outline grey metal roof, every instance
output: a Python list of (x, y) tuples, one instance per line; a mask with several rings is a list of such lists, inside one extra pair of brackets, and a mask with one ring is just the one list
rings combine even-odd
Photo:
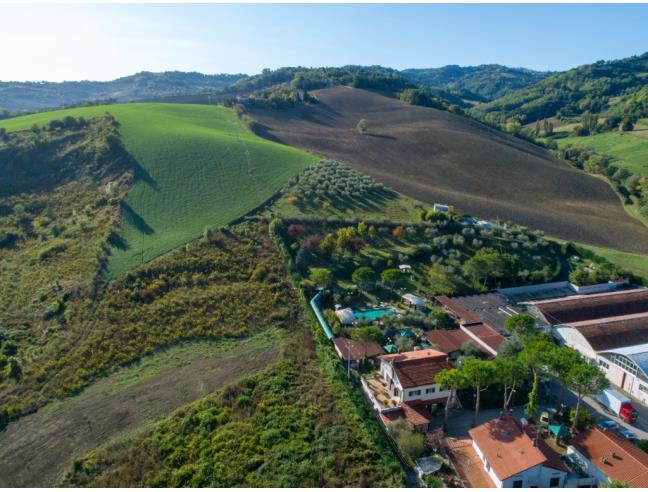
[(499, 331), (503, 331), (504, 322), (509, 316), (522, 312), (510, 304), (505, 296), (497, 292), (490, 293), (451, 297), (452, 300), (477, 316), (482, 322), (487, 324)]

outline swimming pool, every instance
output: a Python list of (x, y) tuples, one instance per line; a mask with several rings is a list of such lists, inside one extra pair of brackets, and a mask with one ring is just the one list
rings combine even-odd
[(354, 317), (357, 319), (365, 319), (374, 320), (386, 315), (394, 315), (396, 312), (395, 308), (387, 307), (385, 308), (379, 308), (367, 310), (358, 311), (354, 311)]

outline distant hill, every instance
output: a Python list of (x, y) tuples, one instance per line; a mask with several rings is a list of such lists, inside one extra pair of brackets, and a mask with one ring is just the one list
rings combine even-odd
[(554, 117), (563, 118), (577, 117), (586, 112), (617, 116), (621, 118), (628, 117), (635, 120), (648, 116), (648, 52), (641, 55), (613, 61), (600, 61), (593, 64), (585, 65), (549, 77), (535, 84), (474, 108), (474, 114), (495, 123), (501, 123), (513, 118), (523, 125), (546, 118)]
[(553, 74), (549, 72), (536, 71), (524, 68), (512, 68), (500, 65), (487, 65), (471, 66), (463, 67), (456, 65), (449, 65), (438, 68), (407, 69), (400, 72), (411, 81), (417, 84), (434, 89), (445, 91), (468, 100), (483, 102), (492, 100), (506, 95), (517, 90), (534, 84)]
[(207, 75), (195, 72), (172, 71), (159, 73), (143, 72), (106, 82), (94, 81), (40, 82), (0, 82), (0, 109), (11, 111), (30, 111), (55, 108), (92, 101), (114, 100), (119, 101), (131, 101), (198, 92), (224, 87), (247, 77), (243, 74), (227, 74)]

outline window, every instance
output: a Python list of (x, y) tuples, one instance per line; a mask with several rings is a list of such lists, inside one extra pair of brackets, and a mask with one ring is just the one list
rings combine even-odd
[(648, 393), (648, 387), (642, 384), (639, 384), (639, 390), (645, 393)]
[(521, 480), (514, 480), (513, 483), (513, 488), (522, 488), (523, 486), (523, 480), (519, 479)]
[(612, 361), (627, 372), (635, 376), (637, 376), (639, 372), (639, 368), (635, 363), (625, 356), (618, 354), (612, 354)]
[(560, 485), (560, 477), (553, 477), (550, 479), (549, 486), (550, 487), (559, 487)]
[(413, 390), (408, 392), (408, 396), (412, 397), (413, 396), (417, 396), (421, 395), (421, 390)]
[(426, 390), (426, 394), (428, 394), (435, 393), (436, 389), (435, 387), (430, 387), (432, 388), (427, 388)]
[(606, 362), (600, 359), (598, 361), (599, 366), (600, 366), (606, 369), (609, 369), (609, 364)]

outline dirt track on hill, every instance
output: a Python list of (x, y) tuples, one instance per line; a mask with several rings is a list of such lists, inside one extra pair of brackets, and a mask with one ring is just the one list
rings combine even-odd
[[(262, 136), (340, 160), (374, 177), (393, 189), (423, 201), (447, 203), (478, 217), (510, 220), (564, 239), (637, 253), (648, 253), (648, 228), (625, 213), (617, 196), (607, 183), (570, 167), (539, 147), (490, 128), (478, 122), (443, 111), (408, 105), (369, 91), (344, 87), (336, 87), (313, 92), (321, 103), (282, 110), (250, 110), (253, 117), (263, 125)], [(368, 134), (361, 135), (354, 129), (361, 117), (368, 121)]]
[(115, 379), (119, 377), (119, 372), (96, 383), (80, 395), (42, 409), (35, 413), (9, 425), (5, 432), (0, 433), (0, 487), (43, 487), (55, 485), (74, 459), (81, 456), (113, 439), (125, 436), (165, 416), (177, 408), (200, 398), (242, 378), (263, 369), (280, 354), (277, 347), (263, 347), (242, 345), (234, 350), (180, 364), (122, 388)]

